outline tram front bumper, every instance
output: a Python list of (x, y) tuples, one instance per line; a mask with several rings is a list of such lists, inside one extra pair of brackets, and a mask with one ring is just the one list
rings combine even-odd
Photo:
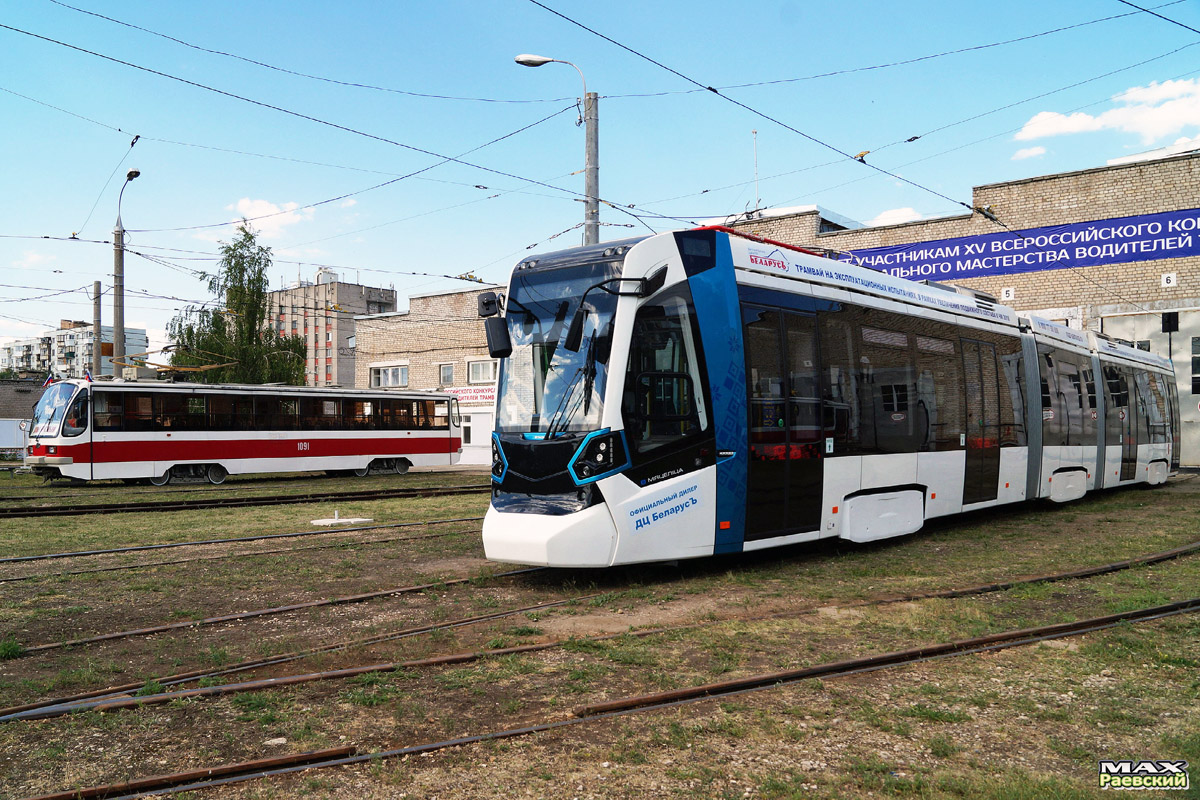
[(73, 464), (73, 457), (45, 456), (26, 456), (24, 460), (25, 466), (32, 467), (55, 466), (65, 466)]
[(602, 504), (571, 514), (559, 516), (521, 513), (500, 513), (490, 506), (485, 516), (482, 539), (488, 560), (520, 564), (561, 567), (606, 567), (610, 565), (615, 547), (617, 532), (607, 506)]

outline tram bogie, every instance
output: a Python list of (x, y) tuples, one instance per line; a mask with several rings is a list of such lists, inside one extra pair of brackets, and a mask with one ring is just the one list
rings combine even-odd
[(579, 248), (531, 258), (515, 268), (505, 297), (481, 298), (480, 312), (489, 315), (489, 345), (501, 360), (493, 451), (493, 494), (482, 536), (491, 560), (561, 566), (595, 566), (718, 555), (832, 537), (864, 542), (913, 533), (928, 519), (1032, 499), (1068, 502), (1100, 488), (1136, 483), (1161, 484), (1178, 465), (1178, 403), (1170, 361), (1099, 336), (1019, 315), (988, 298), (938, 285), (921, 285), (725, 229), (706, 228)]

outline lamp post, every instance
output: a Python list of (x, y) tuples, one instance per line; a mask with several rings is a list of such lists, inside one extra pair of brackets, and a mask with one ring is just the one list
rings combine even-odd
[(516, 63), (529, 67), (538, 67), (548, 63), (562, 63), (574, 67), (579, 74), (583, 83), (583, 117), (585, 129), (585, 204), (584, 241), (585, 245), (598, 243), (599, 211), (598, 188), (598, 96), (587, 91), (586, 81), (580, 68), (572, 62), (530, 54), (520, 54), (515, 59)]
[[(124, 272), (124, 239), (125, 231), (122, 224), (120, 211), (124, 190), (141, 172), (137, 169), (130, 169), (127, 173), (126, 180), (119, 194), (118, 205), (118, 214), (114, 230), (114, 287), (113, 307), (114, 331), (113, 354), (112, 359), (114, 377), (119, 377), (117, 363), (125, 360), (125, 332), (123, 314)], [(96, 347), (100, 347), (100, 342), (96, 341)]]

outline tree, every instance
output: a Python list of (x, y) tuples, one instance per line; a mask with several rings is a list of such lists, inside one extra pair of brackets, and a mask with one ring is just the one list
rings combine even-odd
[(169, 337), (175, 345), (171, 359), (172, 366), (189, 367), (217, 364), (228, 365), (195, 373), (200, 381), (210, 383), (278, 383), (303, 385), (305, 381), (306, 342), (302, 336), (283, 336), (269, 324), (267, 296), (271, 263), (271, 249), (261, 245), (247, 221), (243, 220), (233, 243), (221, 243), (219, 269), (209, 280), (208, 287), (223, 307), (189, 306), (169, 323)]

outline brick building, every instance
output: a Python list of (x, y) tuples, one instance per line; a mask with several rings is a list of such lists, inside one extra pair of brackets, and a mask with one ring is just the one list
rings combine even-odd
[(268, 293), (268, 318), (281, 335), (303, 335), (307, 344), (305, 370), (306, 386), (355, 386), (355, 355), (351, 343), (356, 331), (355, 315), (386, 313), (396, 310), (396, 294), (394, 290), (341, 282), (333, 271), (323, 268), (317, 271), (314, 282), (298, 281), (290, 287)]
[(983, 212), (876, 227), (856, 226), (811, 206), (734, 223), (740, 230), (795, 245), (826, 248), (843, 253), (842, 258), (902, 277), (951, 283), (987, 292), (1015, 310), (1125, 339), (1174, 361), (1180, 396), (1183, 438), (1181, 450), (1184, 465), (1200, 464), (1200, 150), (1182, 154), (1121, 160), (1104, 167), (980, 186), (973, 190), (972, 205)]
[(478, 294), (488, 289), (500, 290), (504, 287), (477, 286), (457, 292), (411, 295), (408, 310), (356, 317), (354, 387), (359, 388), (398, 388), (447, 391), (458, 396), (464, 422), (464, 449), (461, 463), (490, 464), (490, 439), (494, 424), (494, 410), (498, 361), (489, 357), (477, 303)]

